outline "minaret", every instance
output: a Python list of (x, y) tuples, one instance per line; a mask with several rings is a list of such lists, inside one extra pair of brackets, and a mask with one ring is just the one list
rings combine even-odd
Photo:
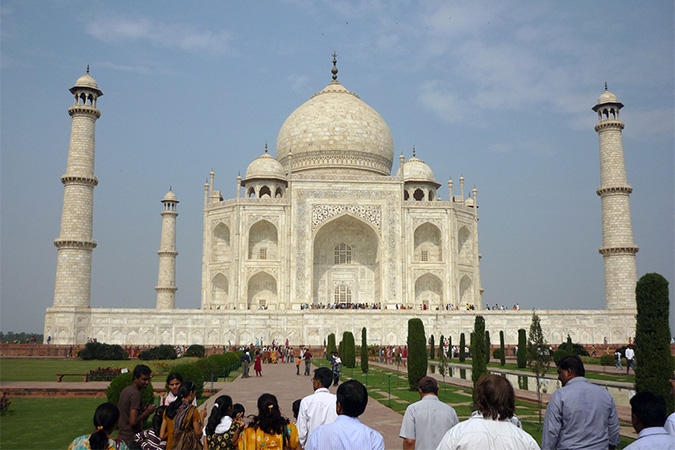
[(624, 105), (618, 101), (616, 96), (608, 90), (605, 84), (605, 92), (600, 96), (596, 105), (592, 108), (598, 115), (598, 122), (595, 127), (599, 137), (601, 182), (597, 192), (601, 199), (602, 217), (602, 245), (599, 250), (604, 260), (606, 309), (625, 309), (636, 310), (635, 291), (637, 279), (635, 255), (639, 248), (634, 244), (629, 199), (632, 188), (627, 182), (622, 141), (622, 132), (624, 125), (619, 118), (619, 111)]
[(96, 245), (93, 236), (93, 211), (94, 189), (98, 182), (94, 174), (95, 144), (95, 124), (101, 113), (96, 107), (97, 99), (104, 94), (99, 90), (96, 81), (90, 76), (88, 66), (87, 73), (78, 79), (75, 85), (69, 90), (74, 96), (74, 105), (67, 110), (72, 118), (71, 133), (66, 172), (61, 178), (64, 188), (64, 195), (60, 233), (54, 243), (58, 250), (55, 288), (54, 295), (54, 306), (83, 307), (90, 307), (92, 252)]
[(162, 228), (159, 256), (159, 265), (158, 282), (156, 287), (157, 295), (157, 309), (174, 309), (175, 305), (175, 293), (177, 289), (175, 282), (175, 263), (178, 253), (176, 250), (176, 218), (178, 215), (176, 208), (178, 201), (174, 193), (170, 190), (164, 197), (162, 201), (163, 205), (162, 218)]

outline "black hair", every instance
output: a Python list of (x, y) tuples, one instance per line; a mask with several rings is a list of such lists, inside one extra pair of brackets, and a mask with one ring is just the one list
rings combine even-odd
[(239, 403), (237, 403), (233, 405), (232, 417), (235, 418), (240, 412), (243, 416), (245, 413), (245, 409), (243, 405)]
[(229, 395), (222, 395), (217, 398), (211, 411), (206, 428), (206, 435), (213, 435), (218, 424), (221, 422), (222, 418), (230, 414), (233, 406), (232, 399)]
[(257, 402), (258, 410), (258, 416), (253, 416), (251, 427), (260, 429), (267, 434), (282, 434), (287, 425), (291, 422), (280, 414), (281, 413), (276, 396), (269, 393), (264, 393), (259, 398)]
[(166, 414), (171, 420), (175, 417), (179, 407), (181, 406), (183, 399), (191, 393), (195, 391), (195, 385), (191, 382), (183, 382), (180, 387), (177, 396), (176, 400), (167, 407)]
[(336, 393), (337, 399), (337, 403), (340, 403), (344, 414), (350, 417), (358, 417), (365, 411), (368, 400), (368, 395), (366, 387), (361, 382), (352, 379), (341, 384)]
[(314, 379), (318, 380), (324, 388), (330, 387), (333, 381), (333, 373), (330, 368), (325, 367), (321, 367), (314, 370)]
[(667, 410), (666, 403), (664, 398), (655, 394), (648, 392), (639, 392), (630, 399), (632, 414), (636, 416), (644, 428), (655, 427), (663, 427), (667, 418)]
[(557, 363), (557, 367), (564, 370), (571, 370), (576, 376), (583, 377), (585, 376), (585, 369), (583, 363), (581, 359), (578, 355), (569, 355), (564, 357)]
[(177, 372), (171, 372), (167, 377), (166, 382), (167, 386), (171, 381), (175, 379), (179, 381), (181, 383), (183, 383), (183, 378), (181, 374)]
[(163, 414), (167, 407), (165, 406), (161, 406), (156, 409), (156, 410), (152, 420), (152, 428), (157, 436), (159, 437), (161, 428), (161, 426), (163, 419)]
[(139, 364), (134, 367), (133, 374), (133, 378), (136, 379), (140, 378), (143, 375), (151, 375), (152, 373), (151, 369), (147, 365)]
[(113, 432), (119, 418), (119, 410), (116, 404), (110, 403), (103, 403), (96, 408), (93, 419), (93, 423), (97, 430), (89, 436), (89, 441), (91, 450), (107, 450), (109, 445), (109, 439), (108, 434)]
[(301, 402), (302, 399), (298, 399), (293, 402), (292, 407), (293, 414), (295, 419), (297, 420), (299, 413), (300, 406)]

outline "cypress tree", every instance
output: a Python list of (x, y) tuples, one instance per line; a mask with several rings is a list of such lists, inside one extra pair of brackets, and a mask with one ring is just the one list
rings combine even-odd
[(440, 338), (438, 348), (438, 354), (439, 358), (443, 356), (444, 354), (444, 339), (445, 339), (443, 335), (441, 335)]
[(435, 359), (435, 340), (434, 335), (431, 335), (429, 342), (430, 346), (430, 359)]
[(337, 350), (336, 346), (335, 335), (334, 333), (329, 333), (327, 341), (327, 345), (326, 358), (330, 361), (331, 356), (333, 352)]
[(454, 356), (452, 350), (452, 337), (450, 336), (448, 337), (449, 343), (449, 359), (452, 359)]
[(471, 334), (471, 345), (470, 343), (472, 362), (472, 379), (474, 387), (474, 393), (477, 382), (480, 378), (487, 373), (487, 363), (485, 354), (486, 350), (486, 339), (485, 322), (483, 316), (480, 315), (475, 317), (474, 330)]
[(355, 342), (353, 333), (350, 331), (345, 331), (343, 334), (343, 338), (341, 344), (341, 352), (340, 354), (343, 361), (344, 366), (348, 368), (355, 368), (355, 357), (356, 353), (355, 348)]
[(673, 397), (670, 393), (670, 384), (669, 380), (673, 375), (673, 361), (670, 351), (669, 300), (668, 281), (658, 273), (650, 273), (641, 277), (636, 286), (637, 315), (635, 341), (635, 358), (637, 362), (635, 372), (635, 387), (638, 392), (650, 392), (662, 396), (666, 401), (669, 413), (673, 411), (674, 407)]
[(362, 329), (362, 333), (361, 355), (360, 353), (361, 361), (361, 369), (363, 373), (367, 373), (369, 368), (369, 358), (368, 360), (369, 353), (367, 343), (367, 331), (364, 326)]
[(489, 331), (485, 330), (485, 345), (486, 363), (490, 363), (490, 358), (491, 344)]
[(516, 357), (517, 357), (517, 368), (525, 368), (527, 364), (527, 350), (526, 345), (527, 347), (526, 333), (525, 329), (518, 329), (518, 349)]
[(419, 381), (427, 374), (427, 368), (428, 364), (426, 346), (426, 340), (423, 322), (418, 318), (411, 318), (408, 322), (408, 335), (407, 339), (408, 351), (408, 379), (410, 388), (413, 392), (418, 390)]
[(505, 343), (504, 332), (502, 329), (500, 332), (500, 346), (501, 350), (500, 361), (500, 365), (503, 366), (505, 365)]
[(465, 362), (466, 358), (466, 353), (465, 348), (466, 346), (465, 341), (465, 337), (464, 333), (460, 333), (459, 352), (459, 362), (461, 363)]
[(542, 424), (542, 405), (541, 390), (542, 380), (549, 368), (550, 364), (550, 348), (543, 334), (541, 327), (540, 319), (533, 310), (527, 345), (527, 363), (535, 375), (537, 392), (539, 420), (540, 429)]

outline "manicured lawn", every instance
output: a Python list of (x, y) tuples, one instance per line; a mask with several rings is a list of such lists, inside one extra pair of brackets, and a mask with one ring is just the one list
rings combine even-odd
[[(67, 359), (60, 359), (2, 358), (0, 361), (0, 381), (56, 381), (56, 374), (70, 373), (73, 374), (83, 374), (99, 367), (127, 368), (131, 370), (139, 362), (135, 360), (117, 361), (84, 361), (77, 358)], [(82, 381), (82, 377), (65, 377), (62, 381)]]
[(105, 399), (61, 398), (13, 398), (9, 412), (0, 417), (0, 447), (4, 450), (32, 450), (65, 449), (75, 437), (94, 432), (93, 418), (94, 412), (97, 406), (105, 401)]

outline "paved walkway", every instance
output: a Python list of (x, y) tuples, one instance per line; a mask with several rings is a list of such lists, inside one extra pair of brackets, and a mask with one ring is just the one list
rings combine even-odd
[[(296, 375), (295, 363), (263, 364), (262, 377), (255, 377), (255, 372), (251, 369), (251, 376), (246, 379), (239, 377), (231, 383), (226, 383), (223, 389), (212, 397), (205, 403), (208, 411), (210, 411), (216, 398), (220, 395), (230, 395), (235, 403), (240, 403), (244, 405), (247, 414), (257, 414), (257, 398), (264, 393), (272, 393), (277, 397), (282, 414), (292, 420), (292, 403), (296, 400), (313, 393), (311, 377), (303, 375), (302, 367), (300, 371), (301, 375)], [(363, 423), (377, 430), (384, 436), (386, 449), (402, 448), (402, 439), (398, 437), (403, 416), (370, 398), (365, 413), (359, 418)], [(338, 387), (331, 387), (330, 391), (335, 393)]]

